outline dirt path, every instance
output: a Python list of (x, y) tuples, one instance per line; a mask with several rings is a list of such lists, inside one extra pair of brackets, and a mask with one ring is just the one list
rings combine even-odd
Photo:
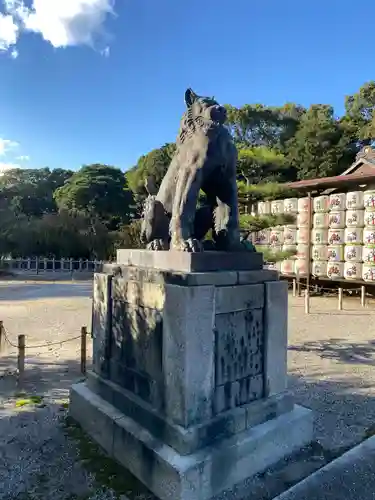
[[(26, 395), (18, 398), (14, 374), (16, 366), (16, 349), (10, 348), (0, 356), (0, 485), (0, 500), (46, 500), (58, 498), (64, 500), (151, 499), (129, 477), (114, 488), (112, 477), (125, 477), (123, 472), (115, 474), (108, 463), (101, 461), (97, 470), (101, 481), (95, 481), (87, 462), (97, 459), (97, 451), (84, 449), (86, 465), (82, 464), (82, 448), (68, 436), (64, 427), (69, 388), (73, 382), (81, 378), (79, 367), (80, 353), (80, 340), (65, 341), (80, 334), (81, 325), (91, 326), (91, 284), (36, 284), (30, 285), (14, 283), (8, 286), (0, 285), (0, 318), (4, 323), (9, 339), (15, 344), (18, 334), (25, 333), (28, 347), (57, 341), (63, 344), (27, 350)], [(310, 316), (304, 315), (303, 298), (289, 298), (289, 384), (295, 395), (297, 402), (313, 409), (316, 417), (316, 436), (326, 449), (335, 450), (360, 441), (375, 421), (375, 341), (374, 337), (375, 307), (372, 303), (364, 311), (359, 308), (358, 300), (344, 300), (344, 311), (337, 311), (337, 299), (313, 298)], [(27, 401), (34, 393), (43, 397)], [(91, 354), (91, 339), (87, 350)], [(130, 483), (131, 494), (126, 489)]]

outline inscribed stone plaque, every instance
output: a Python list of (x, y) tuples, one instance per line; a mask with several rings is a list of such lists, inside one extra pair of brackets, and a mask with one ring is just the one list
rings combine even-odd
[(253, 309), (251, 310), (216, 315), (215, 322), (216, 322), (215, 331), (216, 354), (215, 359), (216, 386), (242, 379), (248, 377), (252, 377), (263, 373), (263, 366), (264, 362), (263, 355), (264, 336), (263, 325), (263, 309)]
[(160, 381), (162, 376), (162, 315), (158, 310), (132, 305), (121, 301), (113, 300), (112, 335), (113, 339), (111, 353), (112, 360), (122, 365), (127, 369), (156, 381)]

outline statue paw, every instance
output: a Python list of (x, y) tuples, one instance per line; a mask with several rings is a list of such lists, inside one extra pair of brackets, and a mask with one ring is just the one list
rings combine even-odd
[(148, 244), (147, 247), (148, 250), (159, 251), (167, 250), (166, 246), (164, 241), (160, 239), (155, 239)]
[(203, 251), (203, 247), (202, 242), (198, 240), (193, 238), (190, 238), (186, 240), (181, 240), (174, 244), (173, 245), (173, 249), (186, 252), (195, 253), (201, 252)]

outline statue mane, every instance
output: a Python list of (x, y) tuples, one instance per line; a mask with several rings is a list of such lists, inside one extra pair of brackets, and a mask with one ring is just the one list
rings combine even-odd
[(192, 136), (198, 131), (202, 131), (207, 134), (210, 131), (218, 130), (223, 127), (223, 125), (213, 121), (205, 118), (201, 116), (194, 116), (191, 108), (189, 108), (184, 114), (181, 120), (179, 133), (176, 142), (177, 145), (182, 144), (188, 139)]

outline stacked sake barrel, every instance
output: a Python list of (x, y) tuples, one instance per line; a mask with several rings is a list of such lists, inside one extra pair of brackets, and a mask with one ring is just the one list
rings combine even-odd
[(364, 218), (363, 240), (364, 244), (363, 249), (363, 259), (362, 278), (366, 281), (375, 282), (375, 190), (370, 191), (363, 192)]
[(328, 238), (329, 216), (329, 196), (320, 196), (313, 199), (313, 227), (311, 236), (312, 252), (312, 274), (319, 277), (327, 277), (328, 259)]
[(345, 202), (346, 210), (345, 246), (344, 249), (344, 277), (349, 280), (351, 279), (358, 280), (362, 279), (363, 267), (362, 263), (363, 257), (364, 211), (364, 199), (363, 192), (359, 191), (347, 193)]
[(282, 274), (286, 274), (290, 275), (295, 273), (296, 259), (295, 255), (297, 252), (297, 223), (296, 223), (298, 208), (298, 198), (291, 198), (283, 200), (283, 213), (292, 215), (295, 219), (293, 223), (285, 225), (283, 228), (283, 241), (282, 252), (290, 252), (293, 256), (290, 258), (282, 261), (280, 269)]
[[(259, 231), (253, 235), (253, 244), (257, 247), (257, 251), (261, 252), (268, 249), (270, 245), (270, 237), (271, 229), (267, 228)], [(271, 203), (268, 201), (263, 201), (258, 203), (258, 215), (269, 215), (271, 212)]]
[(297, 250), (294, 270), (295, 274), (305, 275), (309, 273), (310, 269), (309, 254), (309, 204), (309, 198), (306, 197), (297, 199), (297, 216), (296, 220), (297, 226)]

